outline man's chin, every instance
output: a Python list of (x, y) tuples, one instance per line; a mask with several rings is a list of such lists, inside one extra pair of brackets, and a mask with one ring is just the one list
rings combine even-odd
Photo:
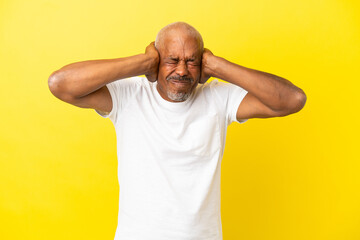
[(169, 99), (171, 99), (173, 101), (180, 102), (185, 101), (189, 97), (191, 93), (189, 92), (175, 92), (177, 93), (172, 92), (168, 92), (167, 94)]

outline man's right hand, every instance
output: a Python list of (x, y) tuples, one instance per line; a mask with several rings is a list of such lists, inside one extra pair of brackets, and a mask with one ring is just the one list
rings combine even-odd
[(160, 57), (158, 51), (155, 46), (155, 42), (151, 42), (146, 48), (145, 53), (145, 55), (149, 57), (150, 60), (151, 58), (151, 63), (147, 74), (145, 74), (146, 78), (151, 82), (153, 82), (157, 81), (158, 73), (159, 61)]

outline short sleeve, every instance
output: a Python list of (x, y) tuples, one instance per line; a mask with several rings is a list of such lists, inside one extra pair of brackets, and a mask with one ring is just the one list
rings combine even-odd
[(239, 122), (236, 117), (237, 111), (240, 104), (248, 92), (248, 91), (236, 85), (229, 83), (225, 82), (221, 82), (215, 78), (210, 84), (211, 84), (212, 91), (215, 95), (215, 99), (218, 103), (219, 106), (223, 109), (226, 116), (226, 121), (228, 125), (233, 122), (244, 123), (249, 119), (241, 119)]
[(137, 77), (133, 77), (131, 78), (121, 79), (105, 84), (108, 89), (111, 96), (112, 102), (112, 108), (111, 112), (107, 114), (100, 112), (95, 109), (96, 113), (98, 113), (101, 117), (106, 118), (108, 118), (115, 124), (118, 118), (119, 112), (123, 111), (122, 110), (134, 95), (134, 93), (139, 85), (139, 80), (141, 80)]

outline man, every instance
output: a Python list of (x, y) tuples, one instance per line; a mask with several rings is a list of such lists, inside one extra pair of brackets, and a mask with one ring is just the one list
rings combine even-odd
[[(218, 240), (222, 239), (222, 232), (220, 208), (220, 167), (224, 148), (227, 126), (234, 121), (242, 123), (251, 118), (264, 118), (285, 116), (297, 112), (303, 108), (307, 97), (304, 92), (287, 80), (271, 74), (243, 67), (216, 56), (209, 50), (203, 48), (203, 41), (198, 31), (183, 21), (167, 25), (159, 31), (156, 41), (147, 46), (145, 53), (123, 58), (79, 62), (65, 66), (52, 74), (49, 79), (49, 87), (52, 93), (61, 100), (82, 108), (94, 108), (102, 117), (109, 117), (114, 124), (117, 136), (118, 176), (120, 191), (118, 222), (115, 236), (115, 240)], [(226, 83), (216, 80), (206, 82), (211, 77), (222, 79)]]

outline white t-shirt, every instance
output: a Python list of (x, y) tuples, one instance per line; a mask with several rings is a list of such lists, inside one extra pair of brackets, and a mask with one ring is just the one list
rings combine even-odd
[[(220, 207), (220, 185), (221, 161), (224, 149), (227, 126), (232, 122), (236, 121), (236, 113), (239, 105), (247, 93), (245, 89), (232, 84), (215, 80), (202, 84), (198, 84), (188, 99), (182, 102), (169, 102), (162, 98), (156, 88), (157, 82), (151, 83), (144, 77), (134, 77), (115, 81), (107, 84), (113, 103), (112, 111), (107, 115), (98, 114), (112, 121), (116, 130), (118, 165), (118, 178), (120, 189), (118, 219), (115, 240), (222, 240), (222, 231)], [(244, 118), (240, 123), (248, 120)]]

